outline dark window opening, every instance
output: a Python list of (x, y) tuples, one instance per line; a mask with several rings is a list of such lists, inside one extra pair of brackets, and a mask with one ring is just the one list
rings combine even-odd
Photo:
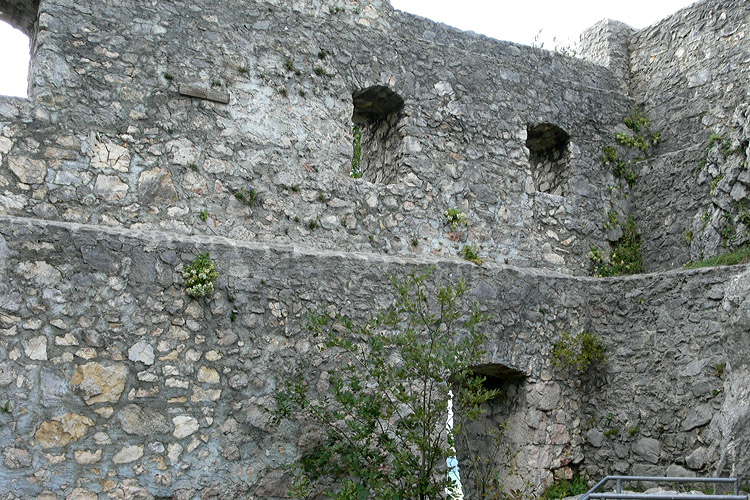
[(472, 373), (486, 377), (485, 378), (484, 386), (488, 389), (501, 389), (506, 388), (509, 382), (516, 383), (525, 377), (524, 373), (515, 369), (506, 366), (501, 364), (491, 363), (472, 367)]
[(531, 171), (536, 191), (562, 196), (566, 195), (566, 186), (569, 179), (569, 146), (570, 138), (569, 134), (559, 127), (548, 123), (528, 127), (526, 145), (529, 151)]
[(400, 96), (385, 86), (373, 86), (353, 93), (354, 110), (352, 115), (353, 129), (353, 144), (352, 177), (362, 177), (371, 182), (390, 184), (396, 182), (401, 175), (400, 168), (400, 155), (403, 136), (400, 125), (401, 117), (404, 101)]

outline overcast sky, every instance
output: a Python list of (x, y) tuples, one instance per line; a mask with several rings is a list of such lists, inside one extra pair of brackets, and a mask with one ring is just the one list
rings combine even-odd
[[(576, 42), (581, 32), (601, 19), (608, 18), (624, 22), (635, 28), (643, 28), (695, 2), (687, 0), (464, 0), (390, 0), (395, 8), (454, 26), (464, 30), (470, 30), (496, 38), (529, 45), (533, 43), (544, 43), (544, 47), (551, 49), (555, 44), (554, 39), (561, 45), (569, 45)], [(28, 38), (0, 21), (0, 94), (6, 95), (25, 96), (28, 65)]]

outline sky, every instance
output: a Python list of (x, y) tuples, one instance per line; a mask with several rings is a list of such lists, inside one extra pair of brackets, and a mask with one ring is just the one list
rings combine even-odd
[[(693, 0), (462, 0), (390, 0), (394, 8), (451, 25), (464, 30), (469, 30), (499, 39), (525, 44), (544, 44), (544, 48), (552, 49), (555, 45), (570, 46), (576, 42), (580, 33), (600, 20), (606, 18), (618, 20), (638, 29), (648, 26), (693, 3)], [(28, 37), (0, 21), (0, 95), (26, 96), (26, 78), (28, 67)]]

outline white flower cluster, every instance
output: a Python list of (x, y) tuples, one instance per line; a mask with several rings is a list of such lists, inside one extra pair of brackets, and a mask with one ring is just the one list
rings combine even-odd
[(183, 273), (183, 277), (185, 281), (185, 291), (189, 296), (197, 298), (206, 296), (213, 292), (214, 288), (213, 282), (217, 279), (219, 275), (217, 271), (215, 262), (211, 260), (208, 253), (200, 256), (190, 264), (185, 266)]

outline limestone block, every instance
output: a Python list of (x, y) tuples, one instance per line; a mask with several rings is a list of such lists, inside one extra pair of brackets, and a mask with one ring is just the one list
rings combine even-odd
[(661, 452), (661, 444), (658, 440), (651, 438), (641, 438), (633, 445), (633, 451), (642, 459), (655, 465), (659, 460)]
[(96, 195), (106, 200), (111, 202), (119, 200), (125, 197), (129, 189), (128, 185), (120, 180), (117, 176), (102, 175), (98, 175), (95, 183), (94, 190)]
[(38, 285), (51, 285), (60, 281), (61, 277), (61, 273), (48, 263), (43, 261), (38, 261), (34, 262), (23, 262), (18, 265), (18, 274), (32, 281)]
[(220, 382), (220, 377), (218, 372), (214, 369), (203, 366), (201, 366), (198, 372), (197, 378), (201, 382), (215, 384)]
[(43, 422), (35, 434), (35, 438), (43, 448), (50, 448), (64, 446), (71, 442), (79, 439), (87, 433), (89, 427), (93, 426), (94, 422), (87, 417), (77, 414), (67, 413), (62, 416), (54, 418), (53, 421)]
[(135, 445), (133, 446), (127, 446), (123, 448), (114, 455), (113, 460), (114, 464), (121, 464), (130, 463), (142, 457), (144, 448), (140, 445)]
[(81, 488), (75, 488), (66, 498), (66, 500), (97, 500), (98, 496), (97, 494), (88, 490)]
[(183, 415), (175, 417), (172, 419), (174, 427), (173, 436), (179, 439), (189, 436), (198, 431), (199, 425), (198, 420), (192, 417)]
[(102, 454), (102, 450), (100, 449), (95, 451), (83, 450), (77, 450), (74, 452), (74, 456), (77, 463), (84, 465), (87, 465), (99, 462), (101, 459)]
[(682, 430), (687, 431), (703, 426), (709, 423), (713, 417), (713, 409), (708, 405), (700, 405), (690, 410), (682, 425)]
[(47, 338), (44, 336), (40, 336), (23, 341), (24, 350), (27, 356), (32, 360), (47, 360)]
[(32, 462), (32, 457), (28, 451), (20, 448), (11, 447), (7, 447), (3, 450), (4, 466), (10, 469), (16, 469), (30, 466)]
[(126, 366), (119, 364), (115, 364), (106, 366), (96, 362), (93, 362), (78, 366), (70, 381), (73, 386), (82, 396), (88, 405), (104, 402), (114, 403), (118, 401), (124, 389), (126, 379), (128, 371)]
[(128, 353), (128, 359), (132, 361), (139, 361), (148, 366), (153, 365), (154, 361), (154, 351), (153, 346), (149, 344), (145, 341), (141, 340), (129, 348)]
[(96, 169), (103, 170), (109, 168), (125, 173), (129, 171), (130, 159), (130, 152), (125, 148), (115, 144), (110, 144), (99, 142), (94, 146), (93, 156), (91, 160), (91, 166)]
[(146, 436), (157, 433), (166, 433), (170, 431), (170, 427), (166, 417), (154, 410), (147, 407), (134, 404), (130, 404), (125, 407), (119, 412), (118, 417), (123, 429), (126, 433), (131, 434)]
[(139, 176), (138, 185), (138, 194), (142, 203), (150, 205), (157, 204), (168, 204), (178, 200), (178, 195), (173, 183), (171, 175), (168, 171), (159, 168), (145, 171)]
[(39, 184), (43, 183), (47, 172), (47, 166), (45, 161), (32, 159), (24, 156), (13, 156), (8, 158), (8, 165), (10, 169), (18, 178), (22, 182), (28, 184)]

